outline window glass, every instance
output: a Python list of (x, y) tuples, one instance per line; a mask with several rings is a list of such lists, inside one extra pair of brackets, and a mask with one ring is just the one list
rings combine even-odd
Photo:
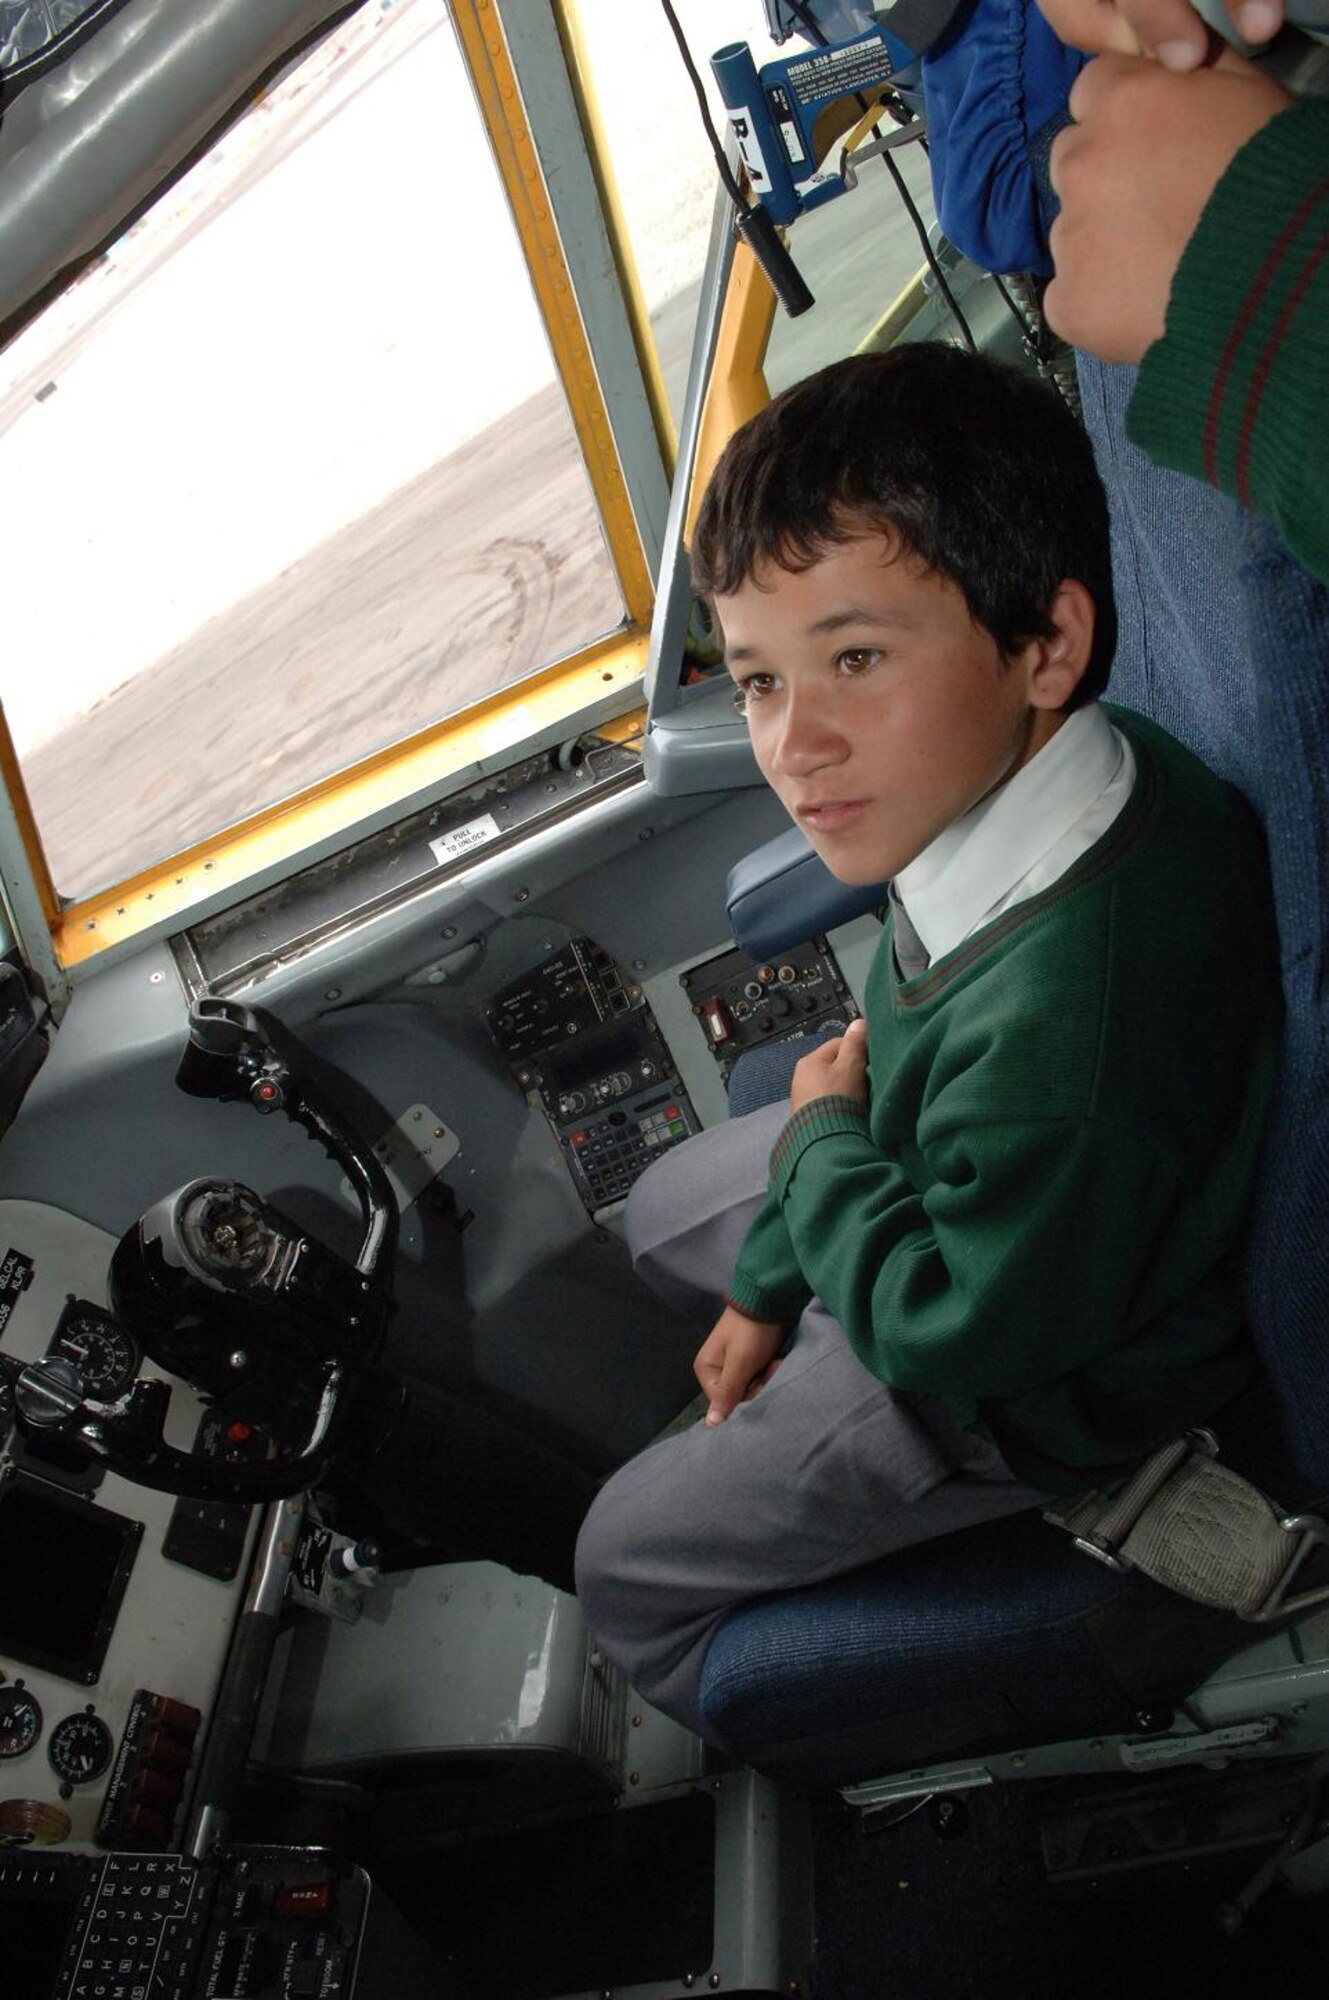
[(443, 0), (373, 0), (270, 89), (218, 146), (0, 355), (0, 534), (9, 582), (0, 688), (58, 890), (73, 898), (125, 877), (617, 628), (624, 608), (522, 257)]
[(822, 207), (799, 217), (789, 232), (788, 247), (817, 304), (795, 319), (776, 309), (763, 372), (773, 395), (825, 364), (857, 349), (872, 333), (901, 292), (924, 267), (925, 253), (909, 206), (925, 228), (934, 221), (929, 164), (920, 144), (912, 143), (892, 153), (906, 192), (903, 197), (883, 158), (863, 162), (856, 185)]
[[(679, 421), (717, 185), (717, 171), (693, 89), (659, 0), (640, 0), (628, 10), (623, 0), (569, 0), (581, 32), (590, 76), (633, 260), (655, 339), (674, 423)], [(762, 0), (674, 0), (674, 8), (704, 87), (716, 131), (725, 139), (725, 112), (710, 69), (710, 55), (730, 42), (747, 41), (758, 64), (777, 56), (795, 54), (804, 44), (792, 41), (780, 48), (768, 37)]]
[[(658, 0), (643, 0), (633, 10), (629, 34), (622, 0), (568, 0), (581, 32), (621, 208), (675, 423), (679, 422), (700, 285), (717, 188), (717, 174), (693, 90)], [(789, 247), (818, 304), (793, 322), (778, 310), (767, 374), (773, 391), (858, 343), (923, 265), (922, 248), (884, 163), (865, 163), (858, 188), (799, 219), (789, 234)], [(702, 79), (717, 131), (725, 137), (724, 111), (710, 68), (710, 56), (729, 42), (747, 42), (757, 65), (806, 53), (809, 43), (797, 36), (778, 46), (769, 38), (764, 0), (674, 0), (675, 11)], [(920, 147), (911, 145), (897, 157), (926, 224), (933, 216), (928, 167)], [(649, 116), (643, 112), (642, 83), (649, 77)]]

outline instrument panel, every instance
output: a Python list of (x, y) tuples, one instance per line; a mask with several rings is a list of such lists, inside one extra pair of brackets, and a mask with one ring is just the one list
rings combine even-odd
[[(61, 1454), (57, 1445), (35, 1447), (12, 1434), (0, 1452), (0, 1845), (85, 1850), (107, 1847), (163, 1850), (176, 1841), (238, 1609), (257, 1509), (231, 1507), (227, 1556), (201, 1569), (182, 1535), (179, 1514), (182, 1502)], [(54, 1352), (105, 1390), (143, 1370), (137, 1345), (107, 1311), (105, 1285), (115, 1239), (74, 1216), (38, 1203), (0, 1201), (0, 1354), (28, 1363)], [(167, 1435), (187, 1449), (204, 1416), (196, 1392), (174, 1381)], [(169, 1552), (184, 1539), (185, 1561)]]
[(578, 938), (548, 957), (495, 997), (486, 1011), (489, 1030), (528, 1102), (543, 1110), (559, 1142), (568, 1170), (586, 1207), (594, 1214), (621, 1202), (651, 1161), (701, 1127), (643, 990), (590, 938)]

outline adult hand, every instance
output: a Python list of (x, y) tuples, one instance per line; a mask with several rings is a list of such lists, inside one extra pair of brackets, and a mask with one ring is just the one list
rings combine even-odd
[(851, 1022), (843, 1036), (827, 1040), (799, 1061), (793, 1072), (790, 1094), (790, 1112), (796, 1112), (809, 1102), (826, 1095), (852, 1096), (865, 1104), (868, 1100), (867, 1063), (867, 1023), (860, 1017)]
[(729, 1304), (695, 1357), (694, 1372), (710, 1403), (704, 1422), (712, 1428), (725, 1421), (739, 1402), (751, 1400), (768, 1381), (778, 1365), (777, 1355), (787, 1330), (783, 1325), (755, 1320)]
[(1177, 264), (1219, 179), (1243, 144), (1292, 100), (1287, 92), (1247, 61), (1226, 50), (1214, 66), (1180, 77), (1147, 60), (1104, 54), (1081, 71), (1069, 95), (1073, 124), (1058, 135), (1052, 150), (1049, 173), (1061, 205), (1049, 237), (1055, 273), (1043, 301), (1048, 322), (1063, 338), (1109, 362), (1137, 362), (1161, 334)]
[[(1206, 61), (1212, 46), (1210, 31), (1189, 0), (1037, 0), (1041, 11), (1061, 41), (1092, 54), (1108, 52), (1153, 56), (1165, 67), (1181, 73), (1198, 68)], [(1228, 0), (1227, 11), (1232, 24), (1246, 42), (1260, 47), (1282, 28), (1285, 10), (1284, 0)]]

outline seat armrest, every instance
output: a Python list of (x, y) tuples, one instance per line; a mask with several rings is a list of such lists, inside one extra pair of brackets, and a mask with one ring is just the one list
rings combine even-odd
[(887, 884), (851, 886), (840, 882), (829, 871), (798, 827), (792, 827), (742, 858), (731, 869), (727, 879), (726, 906), (731, 931), (737, 944), (755, 958), (766, 958), (790, 946), (822, 934), (886, 903)]

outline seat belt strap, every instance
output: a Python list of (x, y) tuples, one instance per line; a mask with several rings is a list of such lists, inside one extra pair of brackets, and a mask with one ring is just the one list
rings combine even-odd
[(1329, 1598), (1329, 1583), (1290, 1596), (1291, 1581), (1312, 1549), (1329, 1542), (1329, 1528), (1317, 1515), (1290, 1516), (1252, 1484), (1217, 1460), (1217, 1441), (1209, 1431), (1194, 1430), (1160, 1448), (1128, 1478), (1070, 1496), (1043, 1508), (1044, 1518), (1069, 1532), (1080, 1550), (1120, 1572), (1137, 1570), (1185, 1598), (1227, 1610), (1255, 1624), (1283, 1619)]

